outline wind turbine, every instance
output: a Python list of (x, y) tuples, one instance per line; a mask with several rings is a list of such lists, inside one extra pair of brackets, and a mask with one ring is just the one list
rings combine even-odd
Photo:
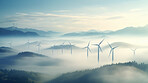
[(99, 64), (99, 60), (100, 50), (102, 52), (101, 46), (100, 46), (104, 40), (104, 38), (100, 43), (96, 44), (93, 45), (98, 46), (98, 62)]
[(133, 52), (133, 54), (135, 57), (137, 48), (135, 49), (131, 49)]
[(13, 22), (12, 27), (15, 27), (15, 23), (14, 24)]
[(53, 51), (54, 51), (55, 44), (51, 47), (52, 51), (52, 55), (53, 55)]
[(38, 52), (40, 52), (41, 43), (40, 41), (37, 45), (38, 49)]
[(8, 43), (11, 48), (12, 46), (12, 42), (10, 42)]
[(86, 47), (83, 47), (87, 49), (87, 58), (88, 56), (88, 52), (90, 51), (91, 53), (90, 47), (89, 49), (90, 44), (90, 40), (88, 44)]
[(112, 64), (114, 60), (114, 49), (118, 47), (119, 46), (112, 47), (108, 42), (108, 44), (111, 49), (109, 55), (110, 56), (112, 52)]
[(29, 49), (29, 45), (30, 43), (28, 39), (27, 44), (28, 49)]
[(69, 43), (71, 51), (71, 56), (72, 54), (72, 45), (70, 41)]
[(66, 42), (62, 43), (61, 47), (62, 45), (62, 51), (61, 49), (63, 55), (64, 43)]

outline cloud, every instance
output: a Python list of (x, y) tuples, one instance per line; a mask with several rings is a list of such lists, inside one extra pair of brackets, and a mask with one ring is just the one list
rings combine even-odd
[[(8, 16), (3, 19), (2, 20), (0, 23), (1, 27), (2, 25), (5, 26), (12, 25), (12, 23), (16, 23), (18, 27), (22, 27), (24, 28), (28, 27), (45, 30), (63, 31), (65, 32), (80, 31), (85, 31), (90, 29), (109, 30), (115, 30), (129, 26), (143, 26), (147, 24), (148, 19), (146, 17), (148, 16), (143, 15), (144, 13), (140, 12), (142, 13), (136, 12), (137, 13), (129, 12), (120, 12), (104, 14), (96, 14), (92, 15), (88, 14), (72, 14), (72, 13), (70, 10), (71, 13), (56, 14), (58, 13), (45, 13), (41, 12), (27, 13), (17, 13), (14, 15)], [(94, 9), (96, 12), (96, 9), (101, 10), (102, 8), (102, 11), (107, 9), (103, 7), (98, 8)], [(67, 10), (58, 10), (61, 12), (65, 12), (69, 10)], [(140, 20), (137, 20), (138, 19)]]
[(55, 11), (51, 11), (54, 12), (59, 13), (63, 13), (70, 12), (70, 10), (57, 10)]
[(131, 9), (130, 12), (139, 12), (143, 10), (139, 8), (138, 8), (134, 9)]
[(117, 19), (125, 18), (122, 16), (116, 16), (107, 18), (108, 20)]
[(7, 19), (0, 21), (0, 23), (12, 23), (18, 21), (15, 19)]

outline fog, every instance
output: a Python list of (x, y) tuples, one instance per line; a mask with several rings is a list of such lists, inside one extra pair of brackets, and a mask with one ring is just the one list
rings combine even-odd
[[(110, 72), (106, 70), (103, 71), (100, 76), (105, 82), (103, 83), (120, 83), (118, 82), (123, 83), (144, 83), (148, 82), (147, 77), (148, 79), (148, 75), (143, 72), (143, 71), (138, 69), (134, 67), (126, 66), (121, 66), (113, 68), (116, 70), (110, 70), (113, 72)], [(96, 77), (93, 78), (97, 80), (97, 75)], [(120, 75), (119, 73), (120, 71)]]
[[(45, 37), (25, 38), (1, 38), (0, 45), (0, 46), (9, 47), (13, 48), (15, 51), (15, 53), (9, 53), (9, 55), (5, 53), (4, 53), (0, 55), (6, 57), (10, 56), (14, 56), (18, 54), (16, 53), (28, 51), (44, 55), (49, 57), (30, 57), (18, 59), (15, 61), (16, 65), (7, 66), (8, 69), (16, 69), (28, 71), (40, 72), (42, 73), (49, 74), (49, 78), (47, 79), (51, 79), (56, 77), (64, 73), (76, 71), (80, 70), (96, 68), (107, 64), (112, 64), (112, 59), (109, 55), (110, 49), (107, 42), (114, 46), (120, 46), (114, 50), (114, 61), (113, 63), (126, 62), (131, 61), (135, 61), (139, 63), (144, 62), (144, 63), (148, 63), (147, 59), (148, 59), (147, 53), (148, 47), (148, 39), (147, 37), (121, 36), (107, 36), (103, 37), (97, 36), (90, 36), (88, 37), (55, 37), (57, 38), (51, 37)], [(63, 49), (63, 53), (62, 55), (62, 50), (61, 48), (57, 49), (46, 49), (56, 45), (69, 45), (68, 41), (69, 43), (70, 41), (72, 45), (79, 47), (79, 49), (72, 49), (72, 55), (70, 48), (68, 49)], [(102, 39), (105, 39), (101, 45), (103, 52), (100, 52), (100, 60), (98, 64), (97, 57), (97, 46), (92, 45), (94, 44), (98, 44)], [(90, 48), (92, 52), (89, 52), (89, 56), (87, 58), (87, 50), (83, 48), (87, 46), (89, 41), (90, 41)], [(137, 47), (136, 54), (134, 55), (132, 50), (130, 49), (136, 49)], [(40, 43), (40, 47), (36, 46)], [(9, 44), (11, 41), (11, 45)]]

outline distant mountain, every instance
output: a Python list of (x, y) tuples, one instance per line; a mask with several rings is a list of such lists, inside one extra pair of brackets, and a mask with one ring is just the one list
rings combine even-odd
[(18, 30), (24, 32), (34, 32), (40, 35), (41, 36), (49, 36), (57, 34), (61, 33), (60, 32), (50, 31), (45, 31), (34, 29), (28, 28), (24, 28), (12, 27), (9, 27), (5, 28), (5, 29), (13, 31), (11, 30)]
[(8, 47), (0, 47), (0, 58), (7, 57), (12, 55), (16, 55), (18, 52), (18, 51), (12, 48)]
[[(113, 46), (118, 46), (120, 48), (130, 48), (128, 49), (133, 48), (138, 48), (143, 46), (137, 46), (129, 43), (123, 42), (114, 42), (109, 44), (111, 44), (111, 46), (115, 47)], [(110, 48), (109, 45), (107, 45), (103, 47), (103, 49)]]
[(14, 50), (12, 48), (8, 47), (0, 47), (0, 53), (3, 53), (14, 52)]
[[(31, 52), (21, 52), (16, 55), (8, 56), (9, 57), (0, 58), (0, 66), (3, 65), (4, 66), (11, 65), (15, 65), (17, 61), (18, 60), (23, 59), (29, 57), (27, 58), (31, 57), (29, 58), (40, 57), (47, 57), (47, 56), (35, 53)], [(6, 61), (7, 61), (7, 62), (6, 63)]]
[(138, 64), (135, 62), (129, 62), (127, 63), (123, 63), (108, 65), (106, 65), (102, 67), (90, 70), (78, 71), (70, 73), (64, 74), (46, 83), (120, 83), (118, 82), (123, 83), (148, 83), (148, 64)]
[(145, 27), (127, 27), (113, 32), (107, 34), (116, 35), (148, 35), (148, 26), (143, 26)]
[(67, 33), (62, 36), (66, 36), (64, 37), (72, 36), (89, 36), (100, 35), (104, 35), (106, 33), (104, 32), (99, 32), (95, 30), (88, 30), (90, 31), (82, 32), (77, 32)]
[(33, 32), (24, 32), (17, 30), (8, 30), (4, 28), (0, 28), (0, 36), (3, 37), (8, 37), (6, 36), (11, 37), (26, 37), (35, 36), (39, 36), (37, 33)]
[(148, 26), (143, 26), (145, 27), (136, 27), (138, 28), (134, 27), (127, 27), (119, 30), (113, 31), (101, 31), (91, 30), (83, 32), (76, 32), (66, 33), (62, 36), (66, 37), (75, 36), (79, 37), (84, 36), (94, 36), (99, 35), (103, 36), (108, 35), (125, 35), (138, 36), (138, 35), (141, 36), (148, 36)]

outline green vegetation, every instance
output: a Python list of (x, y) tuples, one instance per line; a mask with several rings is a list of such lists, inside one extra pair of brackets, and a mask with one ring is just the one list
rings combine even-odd
[(10, 70), (4, 69), (0, 69), (0, 83), (43, 83), (39, 80), (41, 80), (41, 77), (39, 73), (29, 72), (17, 70)]
[[(144, 63), (139, 64), (134, 61), (132, 62), (122, 63), (107, 65), (102, 66), (102, 67), (89, 70), (79, 71), (68, 73), (62, 75), (46, 83), (148, 83), (148, 79), (147, 81), (148, 75), (148, 64), (144, 64)], [(137, 77), (138, 75), (138, 79)]]

